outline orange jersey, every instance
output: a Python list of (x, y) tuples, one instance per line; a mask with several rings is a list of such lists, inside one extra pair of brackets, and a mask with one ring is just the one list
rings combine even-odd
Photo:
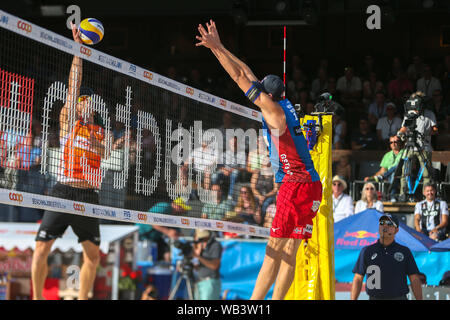
[(104, 130), (100, 126), (92, 124), (87, 124), (78, 119), (73, 128), (71, 133), (64, 137), (61, 143), (61, 148), (63, 152), (62, 167), (63, 171), (62, 182), (68, 182), (85, 181), (96, 188), (100, 187), (102, 179), (102, 172), (100, 167), (101, 163), (101, 155), (91, 148), (91, 134), (93, 134), (98, 141), (103, 141), (104, 137)]

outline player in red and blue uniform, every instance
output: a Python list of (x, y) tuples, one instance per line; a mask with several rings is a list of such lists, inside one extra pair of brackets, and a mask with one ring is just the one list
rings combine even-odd
[(276, 182), (281, 183), (277, 198), (277, 209), (272, 225), (263, 265), (259, 273), (251, 299), (264, 299), (271, 286), (275, 282), (272, 299), (283, 299), (292, 283), (295, 274), (296, 254), (302, 239), (307, 239), (311, 237), (313, 225), (312, 220), (317, 213), (322, 196), (322, 188), (318, 174), (311, 159), (298, 117), (291, 103), (286, 99), (282, 99), (284, 92), (284, 84), (279, 77), (272, 75), (267, 76), (260, 82), (247, 65), (237, 58), (222, 45), (214, 21), (210, 20), (206, 24), (207, 30), (202, 25), (198, 26), (199, 33), (197, 46), (204, 46), (210, 49), (227, 72), (251, 101), (261, 109), (263, 120), (263, 130), (269, 149), (272, 166), (275, 172)]

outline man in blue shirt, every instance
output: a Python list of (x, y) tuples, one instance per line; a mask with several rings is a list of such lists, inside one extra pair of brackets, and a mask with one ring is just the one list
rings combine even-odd
[(361, 251), (358, 260), (353, 269), (354, 277), (351, 292), (351, 300), (357, 300), (361, 290), (363, 280), (366, 275), (366, 291), (371, 300), (407, 300), (406, 295), (409, 291), (407, 284), (407, 275), (411, 283), (411, 288), (416, 300), (422, 300), (422, 291), (418, 268), (411, 252), (408, 248), (395, 242), (395, 236), (399, 229), (398, 218), (387, 214), (379, 218), (379, 230), (380, 238), (375, 244), (365, 247)]

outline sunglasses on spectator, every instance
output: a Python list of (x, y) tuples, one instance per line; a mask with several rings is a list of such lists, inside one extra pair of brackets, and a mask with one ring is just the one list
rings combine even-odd
[(246, 194), (249, 193), (245, 190), (241, 190), (240, 193), (242, 194)]
[(340, 186), (343, 185), (339, 182), (334, 182), (333, 185), (336, 186)]
[(83, 95), (83, 96), (78, 97), (78, 101), (79, 103), (84, 101), (88, 99), (89, 100), (91, 101), (91, 97), (87, 95)]
[(392, 221), (388, 220), (383, 220), (379, 222), (379, 225), (383, 226), (384, 225), (390, 226), (394, 226), (394, 223)]

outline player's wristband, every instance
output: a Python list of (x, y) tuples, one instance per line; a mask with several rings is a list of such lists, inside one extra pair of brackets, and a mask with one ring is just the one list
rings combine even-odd
[(244, 94), (249, 98), (250, 101), (254, 103), (254, 101), (258, 98), (262, 91), (260, 88), (259, 88), (261, 84), (258, 82), (254, 81), (253, 80), (252, 85), (248, 91)]

